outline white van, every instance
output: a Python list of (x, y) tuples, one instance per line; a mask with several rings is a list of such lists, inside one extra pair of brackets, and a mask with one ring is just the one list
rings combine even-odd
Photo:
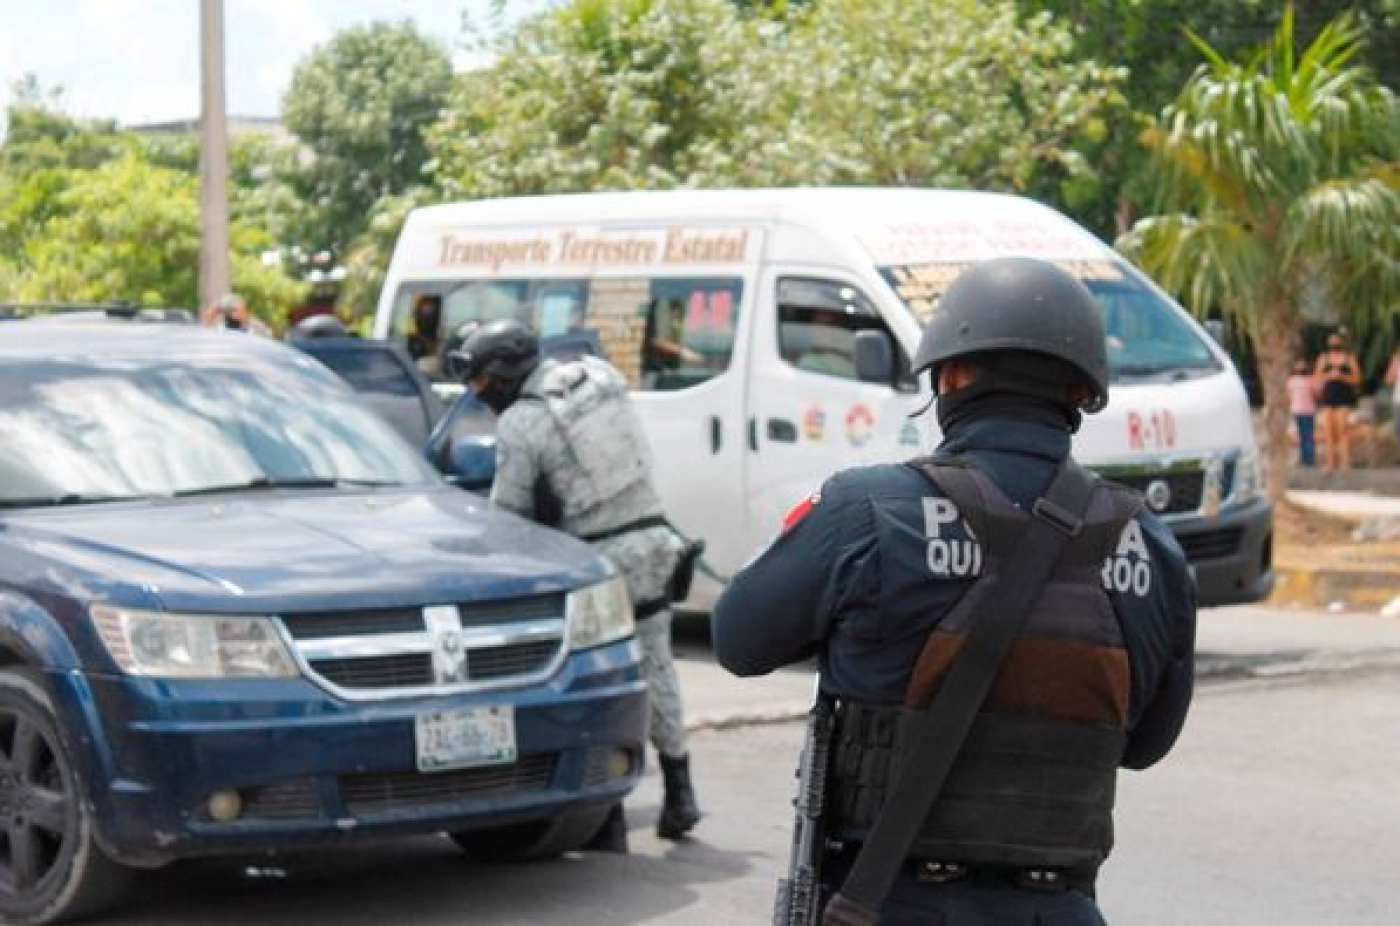
[[(502, 199), (422, 208), (409, 215), (394, 253), (375, 320), (374, 334), (429, 352), (465, 321), (517, 316), (544, 336), (595, 332), (607, 357), (629, 378), (656, 460), (656, 476), (669, 514), (683, 531), (707, 540), (706, 563), (721, 582), (773, 535), (784, 512), (842, 466), (904, 459), (931, 450), (939, 439), (933, 414), (907, 417), (928, 402), (928, 386), (908, 373), (924, 322), (950, 281), (969, 263), (992, 256), (1019, 255), (1053, 260), (1082, 278), (1102, 303), (1110, 344), (1112, 398), (1106, 411), (1087, 418), (1074, 446), (1079, 459), (1144, 492), (1151, 507), (1171, 524), (1194, 566), (1205, 605), (1257, 600), (1271, 589), (1271, 507), (1262, 492), (1260, 464), (1244, 388), (1227, 354), (1193, 319), (1117, 253), (1063, 215), (1027, 199), (987, 193), (904, 189), (791, 189), (614, 193)], [(439, 309), (436, 332), (415, 331), (414, 306), (425, 299)], [(706, 608), (719, 585), (699, 582), (691, 606)]]

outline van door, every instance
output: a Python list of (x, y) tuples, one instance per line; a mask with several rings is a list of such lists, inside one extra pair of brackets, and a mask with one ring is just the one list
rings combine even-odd
[[(917, 384), (909, 372), (910, 362), (875, 305), (858, 283), (844, 274), (800, 268), (773, 267), (763, 274), (754, 323), (748, 390), (747, 532), (750, 551), (769, 540), (792, 505), (818, 488), (826, 478), (841, 468), (868, 463), (889, 462), (917, 455), (921, 433), (907, 415), (918, 406)], [(890, 382), (863, 382), (857, 377), (855, 351), (857, 331), (877, 330), (889, 337), (896, 366)]]
[[(746, 539), (742, 509), (745, 500), (743, 411), (745, 351), (741, 330), (749, 321), (741, 307), (748, 296), (743, 279), (737, 275), (693, 276), (631, 280), (595, 280), (593, 302), (605, 303), (599, 291), (615, 287), (632, 287), (628, 302), (631, 319), (637, 319), (636, 304), (642, 303), (640, 347), (623, 356), (617, 348), (609, 352), (634, 385), (633, 398), (655, 460), (654, 476), (669, 517), (686, 535), (706, 540), (705, 564), (727, 577), (743, 565)], [(704, 608), (716, 592), (708, 583), (691, 598), (693, 606)]]

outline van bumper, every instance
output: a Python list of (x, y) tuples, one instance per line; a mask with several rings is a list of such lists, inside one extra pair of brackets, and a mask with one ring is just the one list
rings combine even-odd
[[(103, 675), (81, 676), (81, 682), (107, 711), (107, 728), (85, 742), (84, 775), (96, 814), (97, 838), (106, 852), (130, 865), (155, 866), (183, 857), (312, 847), (373, 837), (461, 831), (594, 812), (620, 802), (638, 783), (643, 771), (647, 700), (633, 641), (570, 655), (557, 677), (543, 686), (467, 694), (344, 702), (305, 679), (174, 681)], [(518, 758), (514, 763), (432, 772), (418, 771), (414, 719), (423, 712), (502, 704), (514, 706)], [(237, 792), (242, 812), (234, 819), (218, 822), (210, 812), (210, 796), (217, 792)]]
[(1262, 496), (1242, 505), (1233, 507), (1212, 518), (1197, 517), (1173, 521), (1170, 526), (1192, 567), (1198, 586), (1198, 603), (1202, 608), (1259, 601), (1269, 597), (1275, 582), (1272, 557), (1273, 531), (1273, 512), (1271, 503)]

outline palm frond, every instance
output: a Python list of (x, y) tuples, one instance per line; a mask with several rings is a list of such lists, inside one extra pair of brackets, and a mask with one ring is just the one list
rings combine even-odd
[(1251, 310), (1270, 275), (1269, 256), (1248, 229), (1229, 216), (1217, 215), (1204, 218), (1186, 214), (1172, 214), (1140, 220), (1117, 243), (1118, 248), (1141, 264), (1144, 270), (1197, 314), (1203, 316), (1214, 308), (1220, 308), (1247, 330), (1252, 330), (1254, 319)]

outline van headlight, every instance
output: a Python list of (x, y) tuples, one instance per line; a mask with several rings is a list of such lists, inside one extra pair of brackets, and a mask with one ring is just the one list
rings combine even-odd
[(128, 674), (160, 678), (291, 677), (300, 673), (272, 617), (183, 614), (137, 610), (97, 604), (90, 609), (100, 638), (119, 667)]
[(570, 592), (566, 599), (566, 616), (570, 649), (580, 650), (603, 645), (631, 637), (635, 630), (633, 611), (625, 581), (618, 575), (601, 583)]
[(1250, 501), (1264, 491), (1264, 478), (1261, 461), (1257, 452), (1246, 452), (1239, 456), (1236, 463), (1234, 481), (1229, 497), (1231, 503), (1240, 504)]

